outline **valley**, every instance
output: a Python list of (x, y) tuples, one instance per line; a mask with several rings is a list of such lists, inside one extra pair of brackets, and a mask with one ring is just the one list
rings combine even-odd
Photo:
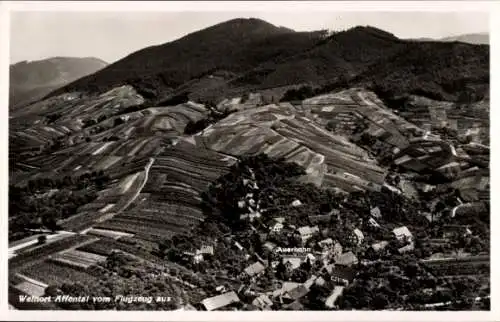
[[(489, 95), (484, 81), (487, 54), (483, 46), (451, 43), (417, 45), (376, 29), (360, 27), (326, 37), (276, 28), (252, 20), (249, 26), (238, 20), (234, 30), (219, 26), (201, 32), (204, 38), (215, 34), (213, 42), (232, 48), (232, 38), (240, 35), (235, 30), (253, 30), (237, 52), (253, 49), (240, 61), (228, 54), (221, 66), (213, 66), (206, 58), (217, 53), (208, 40), (200, 46), (207, 52), (205, 57), (193, 48), (200, 34), (192, 34), (178, 41), (140, 51), (96, 73), (80, 79), (38, 101), (9, 111), (9, 301), (15, 308), (145, 310), (271, 310), (404, 309), (422, 310), (440, 304), (446, 309), (483, 309), (489, 306), (489, 297), (490, 199)], [(94, 296), (123, 294), (172, 297), (171, 302), (135, 303), (19, 303), (15, 295), (86, 296), (91, 290)], [(419, 65), (412, 51), (424, 46), (443, 54), (407, 79), (407, 65)], [(164, 51), (169, 54), (154, 63), (169, 71), (158, 77), (149, 64), (133, 82), (127, 73), (137, 67), (142, 55), (159, 58)], [(475, 97), (457, 99), (466, 89), (448, 82), (468, 69)], [(186, 60), (173, 67), (165, 61), (179, 57), (185, 41), (190, 49)], [(224, 82), (206, 86), (197, 81), (219, 72)], [(420, 83), (441, 60), (447, 61), (429, 82)], [(343, 81), (330, 75), (336, 73), (356, 73)], [(191, 57), (199, 68), (185, 74)], [(458, 66), (454, 60), (463, 53), (464, 63)], [(362, 50), (352, 44), (363, 39)], [(276, 249), (291, 249), (287, 255)], [(296, 45), (296, 53), (285, 49)], [(318, 62), (329, 65), (324, 71)], [(335, 55), (325, 54), (334, 47)]]

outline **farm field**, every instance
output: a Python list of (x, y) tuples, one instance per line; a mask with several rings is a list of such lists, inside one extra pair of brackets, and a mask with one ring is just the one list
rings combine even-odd
[(111, 230), (133, 234), (138, 238), (154, 242), (161, 238), (170, 238), (177, 234), (185, 234), (198, 224), (204, 217), (199, 207), (200, 193), (207, 189), (209, 184), (223, 174), (235, 162), (233, 158), (198, 148), (190, 143), (181, 141), (176, 145), (166, 150), (157, 156), (148, 173), (148, 180), (138, 198), (140, 202), (109, 219), (95, 225), (95, 228)]
[(14, 286), (17, 289), (23, 292), (32, 296), (36, 296), (37, 297), (42, 296), (45, 294), (45, 290), (46, 286), (42, 286), (38, 284), (27, 281), (24, 281)]
[(81, 283), (85, 283), (85, 281), (95, 281), (97, 278), (81, 269), (76, 269), (69, 266), (48, 260), (45, 260), (34, 265), (25, 268), (22, 272), (22, 274), (50, 285), (55, 284), (70, 283), (74, 283), (74, 281), (80, 281)]
[(104, 262), (107, 257), (99, 255), (77, 250), (73, 249), (68, 251), (64, 251), (50, 257), (50, 260), (77, 268), (81, 268), (85, 269), (93, 265)]

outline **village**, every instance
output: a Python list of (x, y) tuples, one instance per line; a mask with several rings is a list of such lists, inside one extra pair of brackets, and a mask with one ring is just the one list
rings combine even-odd
[[(270, 220), (262, 220), (269, 209), (263, 209), (257, 199), (259, 187), (253, 179), (243, 179), (243, 184), (249, 191), (244, 198), (238, 201), (238, 207), (243, 213), (240, 218), (258, 238), (259, 245), (248, 249), (241, 245), (249, 243), (236, 240), (234, 235), (225, 236), (225, 240), (233, 244), (236, 251), (243, 257), (244, 269), (234, 277), (223, 276), (228, 270), (213, 272), (218, 281), (229, 281), (216, 286), (213, 296), (206, 298), (197, 305), (186, 306), (180, 310), (194, 309), (211, 311), (216, 310), (336, 310), (345, 308), (338, 305), (338, 300), (350, 284), (355, 282), (360, 270), (384, 262), (390, 263), (392, 254), (385, 251), (390, 247), (402, 256), (414, 253), (416, 242), (415, 234), (406, 226), (389, 225), (390, 229), (379, 224), (384, 215), (378, 207), (371, 207), (365, 224), (351, 225), (352, 230), (345, 233), (346, 238), (342, 240), (328, 237), (332, 220), (341, 218), (341, 211), (335, 209), (326, 214), (308, 216), (309, 222), (313, 224), (299, 227), (289, 222), (283, 217), (275, 217)], [(465, 272), (471, 276), (483, 276), (489, 269), (489, 256), (460, 252), (450, 249), (439, 253), (433, 246), (426, 259), (419, 253), (418, 265), (428, 268), (425, 278), (433, 279), (442, 276), (450, 277), (459, 276)], [(456, 235), (469, 236), (473, 234), (467, 225), (444, 225), (443, 239), (427, 238), (419, 244), (433, 245), (437, 242), (452, 243)], [(215, 253), (217, 247), (205, 245), (194, 252), (185, 252), (185, 260), (192, 260), (195, 265), (202, 263), (205, 258), (220, 257)], [(298, 197), (288, 205), (289, 209), (298, 209), (304, 206)], [(388, 232), (383, 240), (376, 240), (371, 236), (376, 230)], [(400, 267), (392, 266), (391, 271), (397, 272)], [(363, 232), (362, 227), (371, 227), (368, 232)], [(435, 304), (427, 303), (422, 308), (431, 307)], [(430, 221), (424, 214), (425, 220)]]

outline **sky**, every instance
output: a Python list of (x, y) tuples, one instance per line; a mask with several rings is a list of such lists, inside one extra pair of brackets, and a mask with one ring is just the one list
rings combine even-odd
[(440, 38), (463, 34), (489, 31), (488, 13), (481, 12), (321, 12), (229, 12), (106, 12), (17, 11), (10, 14), (10, 64), (25, 60), (38, 60), (56, 56), (83, 57), (97, 57), (109, 63), (116, 61), (139, 49), (172, 41), (192, 32), (235, 18), (259, 18), (278, 26), (282, 26), (299, 31), (305, 31), (325, 29), (334, 30), (342, 30), (359, 25), (376, 27), (392, 33), (401, 38)]

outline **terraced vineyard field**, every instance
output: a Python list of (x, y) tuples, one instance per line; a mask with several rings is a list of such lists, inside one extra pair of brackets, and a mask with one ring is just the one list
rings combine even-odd
[(185, 234), (198, 224), (204, 217), (199, 206), (200, 200), (200, 193), (207, 189), (209, 184), (228, 170), (235, 160), (232, 158), (199, 148), (187, 142), (181, 142), (173, 147), (166, 150), (156, 157), (148, 175), (148, 179), (138, 199), (143, 201), (110, 219), (96, 225), (96, 228), (115, 230), (134, 234), (136, 237), (151, 241), (156, 241), (163, 238), (170, 238), (177, 234)]
[(32, 265), (22, 270), (22, 274), (50, 285), (68, 283), (73, 283), (76, 281), (83, 283), (90, 281), (96, 281), (97, 278), (82, 270), (73, 268), (68, 265), (65, 265), (51, 261), (46, 260), (33, 265)]
[(68, 265), (72, 267), (85, 269), (93, 265), (104, 262), (107, 257), (99, 255), (77, 250), (72, 249), (72, 250), (61, 252), (55, 255), (50, 257), (50, 260), (64, 265)]

